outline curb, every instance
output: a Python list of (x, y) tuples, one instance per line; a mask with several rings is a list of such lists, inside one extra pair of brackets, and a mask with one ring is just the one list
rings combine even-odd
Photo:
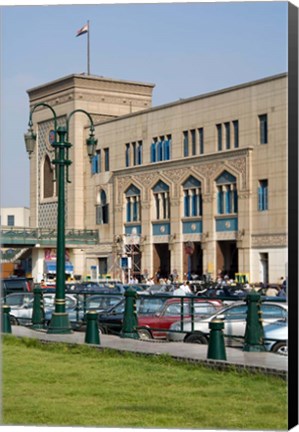
[[(131, 349), (121, 349), (113, 347), (92, 344), (88, 344), (89, 347), (99, 350), (112, 350), (121, 354), (125, 352), (129, 352), (134, 354), (137, 356), (150, 356), (155, 357), (168, 355), (176, 361), (184, 363), (196, 364), (221, 371), (228, 371), (247, 372), (257, 374), (262, 374), (277, 377), (286, 380), (288, 376), (287, 371), (268, 367), (248, 365), (244, 364), (243, 365), (222, 360), (200, 359), (196, 359), (189, 357), (184, 357), (168, 353), (137, 352)], [(49, 344), (53, 343), (58, 344), (66, 344), (70, 346), (75, 346), (82, 345), (82, 343), (66, 341), (55, 341), (44, 338), (37, 338), (38, 341), (45, 344)], [(25, 337), (35, 339), (31, 336), (13, 335), (12, 336), (19, 338)], [(43, 334), (44, 332), (40, 331), (39, 333)]]

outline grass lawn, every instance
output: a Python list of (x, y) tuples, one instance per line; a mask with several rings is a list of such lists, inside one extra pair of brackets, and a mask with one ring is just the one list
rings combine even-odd
[(238, 429), (287, 430), (287, 383), (283, 379), (263, 375), (232, 371), (217, 371), (195, 364), (189, 364), (178, 362), (165, 355), (157, 357), (139, 356), (127, 353), (120, 354), (107, 349), (99, 350), (87, 345), (73, 346), (65, 344), (44, 344), (36, 340), (5, 335), (2, 339), (2, 424), (9, 425), (67, 426), (96, 427), (219, 429)]

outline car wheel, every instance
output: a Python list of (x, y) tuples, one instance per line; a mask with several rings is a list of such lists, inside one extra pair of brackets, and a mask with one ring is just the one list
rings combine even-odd
[(186, 337), (184, 340), (185, 343), (191, 343), (204, 344), (208, 344), (208, 340), (203, 334), (195, 333), (187, 336)]
[(19, 325), (19, 323), (16, 317), (10, 315), (10, 324), (13, 325)]
[(140, 329), (139, 331), (138, 329), (138, 334), (140, 339), (143, 340), (147, 340), (152, 339), (152, 335), (151, 335), (150, 331), (149, 331), (145, 329)]
[(288, 350), (287, 343), (285, 342), (277, 342), (273, 347), (271, 351), (275, 353), (280, 354), (286, 356), (288, 355)]
[(100, 326), (98, 326), (99, 335), (100, 334), (105, 334), (108, 332), (106, 332), (104, 327)]

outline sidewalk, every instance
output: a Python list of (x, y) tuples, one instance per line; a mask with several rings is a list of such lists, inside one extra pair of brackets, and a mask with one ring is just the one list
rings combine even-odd
[[(106, 348), (117, 350), (149, 355), (158, 355), (167, 354), (178, 360), (201, 363), (208, 366), (220, 369), (225, 369), (233, 367), (237, 369), (245, 369), (257, 372), (257, 371), (286, 378), (288, 367), (288, 357), (268, 352), (245, 352), (239, 349), (226, 347), (226, 351), (227, 361), (207, 359), (208, 345), (191, 344), (180, 342), (168, 342), (144, 341), (133, 339), (100, 334), (100, 342), (99, 349)], [(48, 334), (42, 330), (33, 330), (29, 328), (21, 326), (12, 326), (12, 335), (20, 337), (28, 337), (50, 342), (61, 342), (73, 344), (85, 344), (85, 332), (74, 332), (71, 334)]]

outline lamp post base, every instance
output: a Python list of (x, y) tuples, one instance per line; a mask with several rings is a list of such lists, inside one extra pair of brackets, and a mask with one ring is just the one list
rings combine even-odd
[(266, 350), (265, 346), (260, 344), (257, 344), (253, 345), (245, 343), (243, 349), (243, 351), (248, 352), (265, 352)]
[(52, 334), (69, 334), (73, 332), (69, 321), (68, 314), (66, 313), (60, 313), (54, 312), (52, 315), (51, 321), (49, 326), (48, 329), (47, 333)]

